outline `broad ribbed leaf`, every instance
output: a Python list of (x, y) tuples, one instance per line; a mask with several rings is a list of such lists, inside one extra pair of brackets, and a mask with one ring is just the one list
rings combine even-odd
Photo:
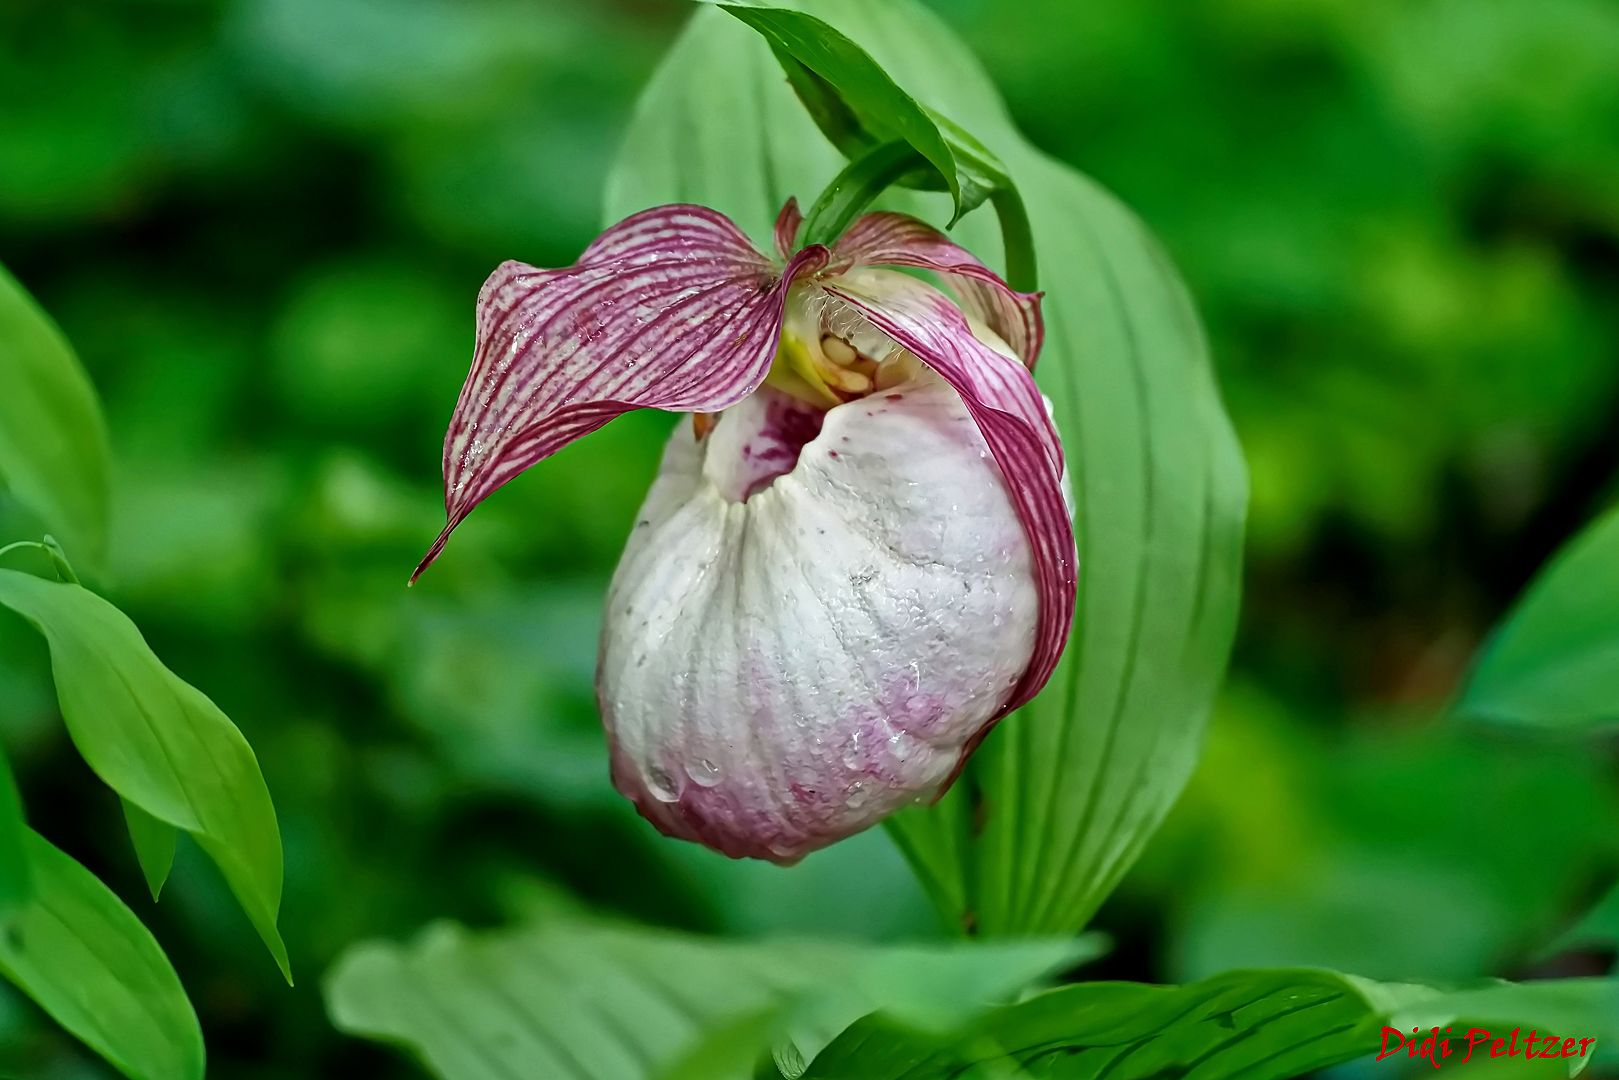
[(7, 912), (27, 904), (33, 895), (32, 875), (25, 843), (27, 829), (19, 793), (3, 749), (0, 749), (0, 919)]
[(1457, 712), (1478, 718), (1564, 730), (1583, 730), (1619, 722), (1619, 508), (1598, 519), (1554, 557), (1529, 587), (1485, 648), (1461, 698)]
[(255, 756), (240, 732), (209, 698), (168, 670), (149, 648), (135, 625), (114, 606), (78, 585), (51, 581), (18, 571), (0, 570), (0, 602), (30, 621), (48, 640), (61, 711), (74, 743), (91, 768), (123, 798), (159, 822), (189, 831), (215, 862), (289, 981), (287, 956), (276, 926), (282, 883), (282, 852), (274, 809)]
[(528, 929), (473, 933), (451, 924), (435, 924), (407, 947), (373, 941), (352, 947), (337, 963), (324, 986), (330, 1019), (343, 1031), (409, 1047), (443, 1080), (506, 1080), (513, 1076), (637, 1080), (663, 1074), (693, 1075), (694, 1062), (751, 1062), (774, 1042), (790, 1041), (806, 1060), (848, 1024), (874, 1008), (887, 1008), (918, 1023), (956, 1025), (1055, 971), (1096, 954), (1095, 940), (1037, 941), (968, 947), (883, 947), (821, 942), (736, 943), (668, 932), (555, 920)]
[[(1047, 339), (1036, 371), (1063, 439), (1077, 508), (1078, 604), (1068, 649), (1043, 693), (991, 733), (953, 792), (933, 808), (909, 811), (891, 820), (893, 833), (951, 922), (987, 933), (1067, 933), (1082, 926), (1141, 851), (1188, 777), (1235, 626), (1246, 490), (1243, 464), (1213, 381), (1206, 345), (1185, 289), (1159, 247), (1129, 212), (1089, 180), (1033, 150), (1013, 129), (996, 93), (969, 51), (925, 9), (909, 0), (817, 0), (792, 5), (823, 19), (868, 52), (910, 97), (980, 138), (1005, 165), (1023, 198), (1038, 239)], [(720, 11), (699, 12), (650, 81), (608, 186), (607, 219), (666, 202), (695, 201), (716, 208), (766, 245), (777, 210), (788, 195), (812, 199), (844, 164), (781, 79), (769, 47)], [(993, 265), (1002, 257), (995, 219), (980, 210), (963, 219), (952, 238)], [(886, 202), (942, 225), (951, 207), (912, 193), (896, 193)]]
[(104, 557), (110, 461), (108, 437), (95, 390), (64, 336), (15, 279), (0, 266), (0, 485), (44, 521), (80, 561), (98, 567)]
[(133, 1080), (201, 1080), (204, 1073), (204, 1047), (198, 1021), (177, 976), (158, 944), (132, 912), (89, 871), (31, 831), (26, 842), (35, 885), (35, 899), (24, 909), (0, 919), (0, 971), (70, 1032)]
[[(1059, 1076), (1066, 1080), (1145, 1080), (1170, 1076), (1193, 1080), (1285, 1080), (1381, 1050), (1384, 1024), (1401, 1030), (1455, 1027), (1448, 1065), (1460, 1061), (1467, 1042), (1460, 1020), (1497, 1025), (1503, 1037), (1512, 1024), (1567, 1036), (1606, 1037), (1613, 1025), (1597, 1011), (1614, 1004), (1613, 985), (1608, 979), (1497, 986), (1450, 994), (1418, 986), (1374, 983), (1324, 970), (1236, 971), (1181, 988), (1125, 983), (1087, 983), (1057, 989), (992, 1013), (967, 1030), (944, 1037), (919, 1032), (888, 1016), (868, 1015), (841, 1034), (810, 1065), (803, 1080), (944, 1080), (981, 1066), (985, 1075)], [(1572, 1073), (1590, 1059), (1588, 1054), (1568, 1058)]]

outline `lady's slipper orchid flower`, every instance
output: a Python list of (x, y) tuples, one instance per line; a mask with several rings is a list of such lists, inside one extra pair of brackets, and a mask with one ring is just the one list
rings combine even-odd
[[(634, 215), (601, 235), (571, 268), (546, 270), (508, 261), (491, 276), (478, 297), (475, 357), (444, 443), (447, 524), (416, 573), (438, 555), (452, 529), (497, 486), (620, 414), (642, 406), (693, 414), (677, 426), (609, 589), (597, 689), (617, 786), (664, 833), (702, 842), (728, 855), (787, 862), (867, 827), (906, 804), (942, 793), (989, 727), (1044, 686), (1065, 644), (1075, 602), (1076, 560), (1059, 439), (1029, 370), (1041, 346), (1038, 295), (1017, 294), (975, 258), (920, 221), (886, 212), (862, 217), (833, 245), (791, 249), (801, 218), (791, 201), (776, 224), (777, 261), (759, 253), (728, 218), (698, 205), (668, 205)], [(880, 266), (934, 271), (957, 299), (910, 275)]]

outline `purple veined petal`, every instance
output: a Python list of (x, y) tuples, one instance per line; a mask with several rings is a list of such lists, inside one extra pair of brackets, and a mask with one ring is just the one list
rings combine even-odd
[(805, 248), (780, 272), (723, 214), (695, 205), (669, 205), (639, 212), (603, 233), (569, 269), (547, 270), (507, 261), (485, 282), (477, 301), (475, 356), (446, 435), (443, 462), (448, 523), (413, 574), (412, 581), (438, 556), (451, 532), (481, 500), (522, 471), (628, 410), (647, 407), (681, 411), (718, 411), (736, 404), (757, 388), (767, 374), (777, 346), (788, 287), (796, 277), (819, 270), (829, 258), (825, 247)]
[(856, 221), (836, 243), (833, 253), (834, 264), (848, 262), (857, 266), (899, 266), (926, 269), (940, 274), (959, 298), (964, 310), (983, 321), (1023, 359), (1026, 366), (1033, 369), (1043, 342), (1043, 324), (1040, 309), (1040, 293), (1018, 293), (975, 257), (924, 222), (905, 215), (884, 212), (865, 215)]
[(825, 282), (826, 291), (852, 304), (879, 329), (931, 367), (961, 395), (999, 465), (1029, 541), (1040, 604), (1039, 622), (1029, 666), (999, 715), (1005, 715), (1033, 698), (1048, 680), (1067, 642), (1074, 614), (1078, 566), (1073, 529), (1062, 492), (1063, 453), (1060, 441), (1031, 373), (1015, 359), (987, 347), (974, 336), (961, 310), (938, 290), (925, 283), (896, 273), (883, 274), (881, 280), (865, 280), (870, 271)]
[(774, 228), (774, 241), (778, 255), (784, 260), (790, 259), (795, 245), (796, 237), (803, 220), (796, 198), (790, 196), (778, 216)]

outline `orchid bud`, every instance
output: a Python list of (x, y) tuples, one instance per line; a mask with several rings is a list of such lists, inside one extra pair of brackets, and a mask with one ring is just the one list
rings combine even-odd
[[(1060, 442), (1030, 371), (1041, 342), (1038, 296), (1015, 293), (981, 263), (921, 221), (886, 213), (860, 218), (834, 246), (790, 250), (798, 209), (790, 202), (777, 225), (778, 263), (759, 253), (725, 217), (697, 206), (665, 206), (633, 216), (600, 237), (572, 268), (548, 271), (507, 262), (479, 295), (475, 359), (445, 442), (447, 526), (416, 573), (437, 556), (450, 532), (483, 497), (525, 468), (632, 407), (692, 413), (676, 426), (608, 592), (597, 684), (616, 785), (659, 830), (730, 854), (790, 862), (945, 790), (990, 726), (1043, 687), (1064, 647), (1074, 608), (1076, 562)], [(952, 296), (891, 266), (932, 270)]]

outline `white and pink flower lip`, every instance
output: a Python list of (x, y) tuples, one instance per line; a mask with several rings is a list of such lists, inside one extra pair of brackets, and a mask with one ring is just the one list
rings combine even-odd
[[(859, 218), (833, 246), (792, 247), (802, 219), (791, 200), (776, 223), (777, 260), (760, 253), (724, 215), (696, 205), (664, 205), (632, 216), (601, 235), (572, 267), (550, 271), (507, 261), (489, 279), (478, 297), (476, 354), (444, 442), (447, 523), (415, 574), (437, 557), (452, 530), (484, 498), (515, 475), (628, 410), (647, 407), (694, 414), (676, 428), (608, 592), (597, 683), (615, 783), (663, 833), (700, 842), (728, 855), (790, 862), (945, 790), (991, 726), (1041, 690), (1065, 647), (1074, 611), (1077, 565), (1060, 440), (1031, 374), (1042, 340), (1038, 295), (1016, 293), (977, 259), (919, 220), (882, 212)], [(953, 296), (895, 267), (933, 272)]]

